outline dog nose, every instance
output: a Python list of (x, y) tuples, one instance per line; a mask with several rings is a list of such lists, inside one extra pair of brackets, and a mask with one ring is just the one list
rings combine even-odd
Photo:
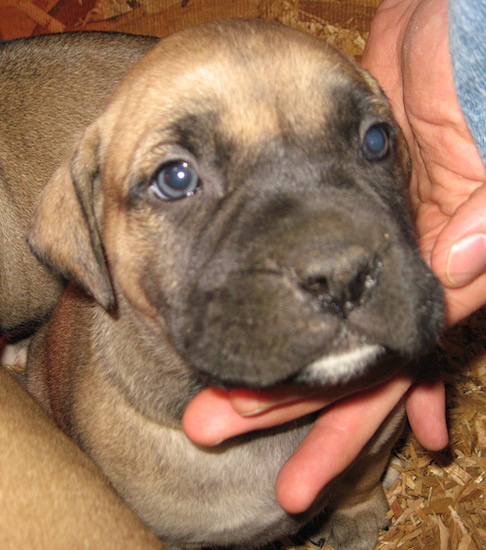
[(299, 287), (313, 298), (323, 312), (345, 318), (354, 310), (365, 303), (371, 295), (378, 281), (382, 263), (378, 255), (360, 245), (352, 244), (334, 251), (309, 262), (307, 266), (299, 272)]

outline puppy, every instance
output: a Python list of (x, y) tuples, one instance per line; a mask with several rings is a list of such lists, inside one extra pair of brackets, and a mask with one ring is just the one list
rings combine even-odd
[[(63, 282), (34, 258), (25, 242), (26, 227), (38, 195), (70, 148), (75, 136), (100, 113), (109, 94), (127, 71), (155, 43), (155, 39), (104, 33), (75, 33), (22, 39), (0, 44), (0, 334), (17, 343), (4, 349), (0, 339), (0, 363), (18, 365), (24, 363), (27, 340), (17, 340), (28, 335), (48, 317), (63, 287)], [(163, 548), (160, 544), (117, 496), (109, 483), (92, 461), (58, 430), (8, 372), (0, 367), (0, 549), (7, 550), (30, 549), (53, 550), (79, 547), (80, 540), (90, 548), (117, 549)]]
[(0, 491), (0, 549), (5, 550), (61, 550), (83, 548), (94, 550), (163, 550), (161, 543), (140, 521), (113, 490), (106, 478), (89, 458), (60, 431), (32, 399), (4, 369), (0, 367), (0, 470), (1, 474)]
[(313, 418), (237, 439), (210, 450), (193, 445), (181, 431), (181, 416), (190, 399), (207, 384), (259, 388), (285, 383), (328, 386), (335, 396), (376, 384), (395, 374), (401, 364), (395, 356), (410, 358), (429, 350), (440, 332), (443, 314), (441, 288), (419, 256), (405, 196), (408, 173), (406, 149), (385, 98), (372, 78), (322, 41), (279, 25), (257, 21), (228, 20), (185, 30), (161, 42), (128, 73), (103, 113), (85, 132), (69, 158), (57, 171), (42, 194), (29, 230), (29, 245), (40, 260), (71, 283), (64, 292), (49, 323), (36, 335), (29, 350), (28, 387), (61, 426), (100, 466), (122, 497), (171, 549), (214, 547), (259, 548), (281, 536), (295, 533), (315, 518), (315, 537), (342, 550), (372, 549), (388, 507), (379, 481), (402, 418), (401, 410), (394, 411), (352, 466), (326, 488), (306, 514), (292, 515), (281, 510), (273, 492), (278, 471), (307, 433)]
[(31, 253), (25, 241), (25, 233), (38, 195), (70, 148), (75, 136), (79, 133), (101, 113), (108, 96), (130, 67), (153, 46), (157, 39), (107, 33), (74, 33), (15, 40), (0, 45), (0, 179), (0, 207), (2, 214), (0, 222), (0, 335), (14, 340), (28, 335), (48, 317), (63, 287), (62, 279), (46, 269)]

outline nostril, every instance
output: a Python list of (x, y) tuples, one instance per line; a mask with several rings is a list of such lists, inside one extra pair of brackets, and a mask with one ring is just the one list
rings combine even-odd
[(371, 281), (372, 276), (369, 270), (369, 266), (367, 265), (362, 269), (358, 270), (354, 276), (351, 276), (348, 284), (346, 289), (346, 297), (349, 302), (355, 303), (360, 301), (366, 289)]
[(306, 293), (311, 295), (318, 304), (321, 310), (338, 315), (340, 315), (342, 309), (341, 304), (341, 299), (337, 297), (335, 291), (331, 288), (330, 279), (325, 276), (311, 276), (306, 279), (300, 286)]
[(301, 287), (318, 298), (319, 298), (329, 293), (329, 285), (327, 277), (323, 276), (310, 276), (301, 286)]

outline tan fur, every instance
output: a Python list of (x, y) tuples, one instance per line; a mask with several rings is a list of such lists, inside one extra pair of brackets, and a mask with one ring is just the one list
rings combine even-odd
[[(2, 215), (0, 226), (0, 255), (2, 266), (0, 273), (0, 336), (16, 337), (28, 334), (46, 319), (53, 307), (62, 289), (62, 280), (55, 276), (32, 255), (25, 241), (25, 233), (38, 195), (72, 145), (75, 138), (102, 110), (108, 96), (125, 73), (154, 43), (154, 39), (106, 33), (77, 33), (17, 40), (0, 45), (0, 184), (0, 204)], [(56, 204), (57, 209), (52, 212), (52, 219), (58, 219), (63, 205)]]
[(0, 470), (1, 474), (0, 491), (0, 547), (4, 550), (59, 550), (84, 548), (103, 550), (134, 549), (162, 549), (160, 543), (139, 521), (113, 490), (107, 480), (89, 458), (62, 433), (8, 373), (0, 368)]
[[(29, 334), (48, 317), (63, 287), (62, 281), (40, 263), (31, 253), (25, 241), (25, 232), (39, 193), (72, 145), (73, 139), (102, 109), (106, 98), (123, 75), (154, 43), (154, 39), (86, 32), (82, 36), (69, 34), (18, 40), (0, 45), (0, 208), (2, 212), (0, 226), (0, 335), (15, 339)], [(7, 550), (53, 550), (86, 548), (103, 550), (125, 548), (161, 548), (160, 544), (124, 504), (92, 461), (65, 437), (25, 391), (3, 368), (3, 364), (20, 366), (25, 363), (23, 347), (28, 341), (23, 341), (3, 354), (0, 378), (0, 548)], [(61, 216), (62, 206), (51, 215), (54, 221)], [(42, 399), (45, 404), (49, 400), (46, 393)]]

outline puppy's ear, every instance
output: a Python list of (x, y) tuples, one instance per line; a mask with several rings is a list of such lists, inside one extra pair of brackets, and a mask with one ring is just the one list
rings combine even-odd
[(60, 167), (42, 192), (29, 229), (27, 240), (34, 254), (45, 264), (68, 279), (73, 280), (86, 290), (95, 300), (107, 310), (112, 310), (116, 304), (107, 268), (96, 214), (100, 211), (101, 204), (99, 158), (99, 138), (96, 124), (88, 128), (70, 159)]

